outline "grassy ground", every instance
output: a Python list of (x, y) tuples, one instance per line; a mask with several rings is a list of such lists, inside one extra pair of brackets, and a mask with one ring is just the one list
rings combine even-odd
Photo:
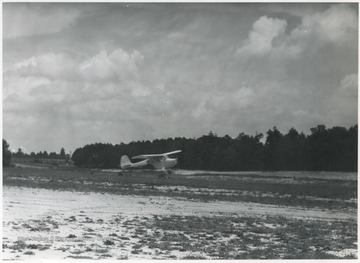
[(176, 197), (184, 197), (204, 201), (220, 200), (225, 201), (242, 201), (269, 204), (310, 207), (322, 207), (330, 209), (356, 209), (357, 189), (357, 180), (327, 179), (325, 174), (323, 178), (311, 178), (311, 173), (306, 177), (290, 176), (273, 176), (273, 173), (248, 173), (242, 173), (227, 176), (214, 174), (184, 175), (172, 175), (168, 178), (162, 179), (155, 173), (136, 172), (131, 176), (120, 176), (116, 173), (112, 173), (85, 169), (44, 169), (22, 168), (5, 168), (3, 172), (3, 185), (35, 187), (58, 190), (93, 191), (98, 192), (104, 192), (117, 194), (158, 195)]

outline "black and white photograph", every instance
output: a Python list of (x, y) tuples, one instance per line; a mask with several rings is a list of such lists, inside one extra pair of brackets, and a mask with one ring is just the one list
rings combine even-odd
[(330, 260), (353, 261), (358, 259), (358, 25), (359, 2), (61, 2), (2, 2), (2, 130), (3, 134), (2, 205), (2, 261), (87, 260)]

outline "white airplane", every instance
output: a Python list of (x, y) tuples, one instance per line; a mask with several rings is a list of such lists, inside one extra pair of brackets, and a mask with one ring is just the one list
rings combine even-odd
[(170, 158), (169, 155), (175, 154), (180, 152), (183, 150), (178, 150), (174, 151), (160, 154), (150, 154), (138, 155), (131, 158), (134, 159), (144, 159), (144, 160), (134, 163), (133, 164), (127, 155), (125, 155), (121, 157), (120, 166), (124, 172), (126, 169), (140, 167), (145, 166), (149, 164), (153, 166), (156, 169), (161, 170), (163, 174), (165, 174), (171, 172), (170, 168), (171, 168), (177, 164), (177, 158)]

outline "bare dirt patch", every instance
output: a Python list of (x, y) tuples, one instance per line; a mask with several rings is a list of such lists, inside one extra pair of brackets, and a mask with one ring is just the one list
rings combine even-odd
[(49, 190), (37, 188), (3, 186), (3, 209), (3, 259), (54, 258), (95, 259), (241, 259), (334, 258), (356, 258), (356, 239), (357, 225), (354, 211), (347, 212), (324, 209), (313, 209), (241, 202), (207, 201), (203, 202), (165, 196), (141, 196), (86, 192)]

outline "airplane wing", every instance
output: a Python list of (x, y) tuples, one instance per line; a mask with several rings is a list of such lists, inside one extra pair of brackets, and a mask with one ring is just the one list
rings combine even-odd
[(178, 153), (182, 152), (182, 150), (178, 150), (174, 151), (162, 154), (162, 155), (166, 156)]
[(182, 151), (183, 150), (175, 150), (177, 151), (167, 152), (169, 153), (157, 154), (148, 154), (140, 155), (132, 157), (132, 159), (150, 159), (148, 158), (155, 159), (160, 159), (172, 154), (178, 153)]

